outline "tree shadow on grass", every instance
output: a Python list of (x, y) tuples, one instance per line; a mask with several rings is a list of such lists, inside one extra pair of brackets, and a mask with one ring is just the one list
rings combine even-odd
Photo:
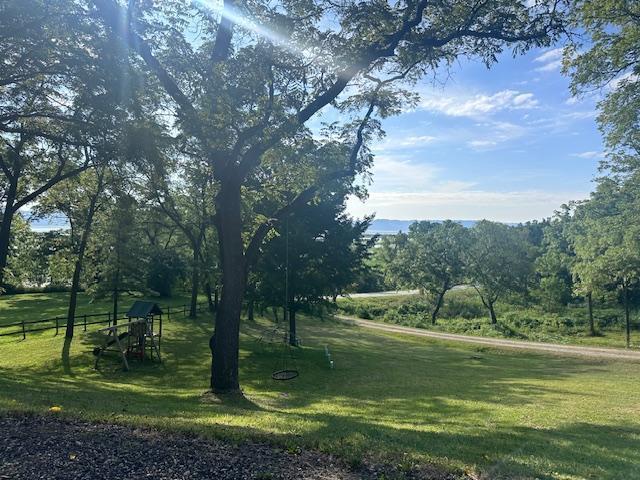
[[(49, 405), (62, 404), (66, 412), (126, 424), (133, 423), (233, 440), (252, 439), (288, 446), (297, 445), (324, 450), (358, 463), (363, 457), (396, 462), (423, 462), (427, 460), (461, 467), (470, 466), (489, 479), (515, 478), (526, 479), (547, 479), (563, 477), (594, 478), (605, 480), (636, 478), (640, 475), (640, 428), (629, 426), (596, 425), (580, 422), (570, 423), (554, 428), (541, 429), (521, 426), (490, 428), (480, 425), (451, 424), (448, 420), (441, 425), (437, 419), (483, 413), (467, 407), (448, 407), (432, 420), (426, 415), (422, 424), (414, 421), (388, 423), (386, 418), (370, 418), (350, 412), (320, 413), (293, 408), (283, 411), (263, 407), (245, 398), (210, 402), (179, 392), (124, 389), (104, 382), (60, 382), (44, 380), (33, 373), (9, 373), (3, 369), (0, 373), (0, 406), (9, 398), (16, 399), (21, 406), (43, 413)], [(273, 431), (269, 420), (273, 417), (275, 421), (314, 426), (303, 434)], [(241, 426), (227, 424), (224, 420), (228, 417), (252, 416), (250, 424)], [(436, 398), (415, 406), (426, 410), (441, 407)], [(399, 409), (395, 412), (399, 418), (406, 414), (415, 416), (415, 412)], [(265, 414), (267, 421), (254, 421)]]

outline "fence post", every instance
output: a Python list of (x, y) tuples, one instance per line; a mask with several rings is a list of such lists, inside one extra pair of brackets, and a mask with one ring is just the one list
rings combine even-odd
[(108, 325), (110, 328), (111, 324), (111, 312), (108, 312)]
[(171, 308), (169, 305), (167, 308), (167, 321), (170, 321)]
[(55, 326), (56, 331), (55, 336), (57, 336), (59, 332), (59, 321), (58, 317), (55, 317), (56, 328)]
[(187, 304), (183, 305), (183, 316), (186, 316), (186, 305)]
[(26, 340), (26, 334), (25, 321), (23, 318), (22, 323), (22, 328), (23, 340)]
[(83, 317), (84, 323), (84, 330), (86, 333), (87, 329), (87, 316), (85, 313)]

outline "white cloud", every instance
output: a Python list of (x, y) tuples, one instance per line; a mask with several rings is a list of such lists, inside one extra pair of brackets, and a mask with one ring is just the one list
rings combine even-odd
[(604, 156), (603, 152), (599, 151), (584, 151), (586, 152), (576, 153), (575, 153), (570, 156), (587, 159), (592, 159), (601, 158)]
[(478, 94), (471, 96), (464, 96), (449, 94), (432, 95), (425, 98), (419, 104), (421, 108), (429, 111), (443, 114), (448, 116), (461, 117), (478, 117), (483, 116), (504, 110), (527, 109), (537, 108), (538, 102), (532, 93), (521, 92), (516, 90), (502, 90), (491, 95), (483, 94)]
[(541, 66), (534, 69), (542, 72), (553, 71), (559, 69), (562, 65), (563, 48), (562, 47), (548, 50), (540, 55), (534, 59), (535, 62), (544, 64)]
[(431, 143), (435, 141), (437, 137), (426, 135), (421, 135), (419, 136), (410, 136), (405, 138), (398, 141), (394, 141), (395, 145), (404, 146), (412, 146), (423, 145)]
[(479, 122), (475, 126), (478, 130), (482, 132), (482, 137), (472, 139), (467, 142), (468, 146), (476, 150), (484, 150), (496, 147), (500, 144), (522, 137), (526, 132), (526, 128), (509, 122), (501, 121)]
[(482, 149), (494, 147), (497, 145), (497, 142), (492, 140), (473, 140), (469, 142), (468, 141), (468, 145), (475, 149)]
[(440, 169), (428, 163), (411, 161), (400, 155), (392, 156), (380, 155), (375, 158), (372, 170), (372, 176), (374, 184), (371, 190), (384, 191), (410, 191), (416, 189), (421, 189), (433, 182)]
[(431, 144), (437, 140), (437, 137), (429, 135), (419, 135), (399, 136), (394, 134), (389, 136), (384, 142), (378, 144), (373, 147), (374, 152), (383, 152), (400, 149), (413, 148), (419, 148)]
[(640, 80), (640, 76), (631, 72), (627, 72), (611, 81), (608, 86), (610, 90), (616, 90), (622, 85), (628, 83), (632, 83), (636, 82)]

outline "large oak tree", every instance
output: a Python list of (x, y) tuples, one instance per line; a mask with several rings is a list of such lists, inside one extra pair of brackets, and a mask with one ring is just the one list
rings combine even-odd
[[(291, 0), (280, 2), (225, 0), (223, 4), (206, 1), (134, 2), (121, 3), (116, 0), (91, 0), (110, 35), (131, 52), (130, 62), (143, 62), (167, 95), (162, 112), (174, 112), (178, 120), (172, 127), (191, 140), (211, 165), (218, 185), (215, 206), (223, 289), (215, 324), (211, 385), (215, 392), (239, 391), (238, 366), (240, 316), (247, 275), (272, 224), (313, 198), (319, 188), (364, 171), (372, 162), (365, 145), (375, 117), (393, 113), (384, 109), (387, 100), (399, 92), (394, 81), (411, 81), (463, 57), (477, 58), (490, 65), (507, 46), (517, 54), (533, 47), (549, 45), (561, 30), (562, 1), (544, 0), (533, 3), (515, 0), (369, 1)], [(309, 123), (316, 120), (321, 111), (338, 112), (342, 129), (332, 131), (347, 148), (341, 164), (317, 165), (316, 173), (305, 183), (292, 185), (275, 210), (260, 212), (263, 222), (248, 221), (243, 208), (243, 196), (250, 189), (259, 194), (265, 155), (275, 148), (294, 145), (310, 137)]]

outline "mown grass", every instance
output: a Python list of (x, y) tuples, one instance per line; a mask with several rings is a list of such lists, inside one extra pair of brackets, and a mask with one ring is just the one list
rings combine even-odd
[[(433, 300), (424, 295), (405, 295), (377, 297), (344, 298), (338, 299), (338, 308), (340, 312), (353, 316), (407, 326), (460, 334), (517, 339), (564, 344), (616, 347), (624, 348), (626, 344), (622, 309), (614, 306), (598, 306), (594, 312), (597, 335), (590, 336), (586, 308), (580, 305), (564, 307), (552, 310), (533, 305), (526, 306), (505, 300), (497, 305), (498, 325), (492, 325), (476, 292), (470, 288), (451, 290), (445, 297), (445, 301), (439, 313), (436, 325), (431, 325), (431, 312), (433, 308)], [(632, 321), (632, 346), (640, 346), (640, 336), (636, 333), (638, 326), (634, 315)]]
[[(45, 414), (51, 405), (62, 405), (63, 414), (89, 419), (183, 431), (238, 440), (261, 439), (292, 448), (303, 446), (333, 452), (354, 463), (366, 457), (403, 464), (430, 462), (449, 468), (484, 473), (488, 478), (621, 479), (640, 478), (640, 370), (637, 363), (614, 362), (475, 348), (420, 338), (369, 331), (332, 322), (302, 317), (299, 325), (304, 347), (296, 350), (295, 366), (300, 370), (300, 377), (290, 382), (275, 382), (269, 376), (282, 360), (282, 346), (256, 339), (273, 327), (267, 320), (243, 324), (241, 344), (241, 377), (245, 399), (206, 396), (210, 362), (207, 345), (213, 318), (203, 315), (195, 320), (183, 319), (165, 323), (162, 364), (133, 364), (132, 370), (124, 373), (114, 357), (98, 371), (93, 370), (91, 350), (98, 340), (96, 332), (78, 333), (71, 349), (71, 374), (64, 374), (60, 358), (62, 339), (47, 332), (19, 341), (0, 342), (0, 411), (26, 410)], [(323, 353), (328, 344), (336, 369), (330, 369)]]
[[(0, 334), (21, 331), (21, 326), (8, 326), (24, 321), (26, 324), (27, 336), (34, 335), (28, 330), (49, 327), (55, 327), (55, 317), (66, 318), (68, 303), (68, 293), (31, 293), (27, 294), (9, 295), (0, 297)], [(104, 317), (88, 318), (87, 322), (107, 320), (106, 314), (112, 312), (112, 304), (109, 299), (93, 300), (89, 295), (79, 294), (76, 314), (76, 331), (79, 331), (83, 321), (82, 316), (86, 314), (104, 314)], [(189, 298), (185, 296), (177, 296), (170, 298), (149, 297), (128, 295), (122, 295), (119, 304), (119, 311), (124, 314), (135, 300), (150, 300), (158, 303), (164, 308), (168, 307), (177, 308), (189, 303)], [(50, 319), (47, 323), (28, 324), (32, 321)], [(59, 326), (65, 325), (66, 320), (59, 320)], [(199, 298), (199, 302), (205, 302), (206, 298)], [(1, 343), (4, 337), (0, 336)], [(61, 327), (60, 332), (65, 333)]]

